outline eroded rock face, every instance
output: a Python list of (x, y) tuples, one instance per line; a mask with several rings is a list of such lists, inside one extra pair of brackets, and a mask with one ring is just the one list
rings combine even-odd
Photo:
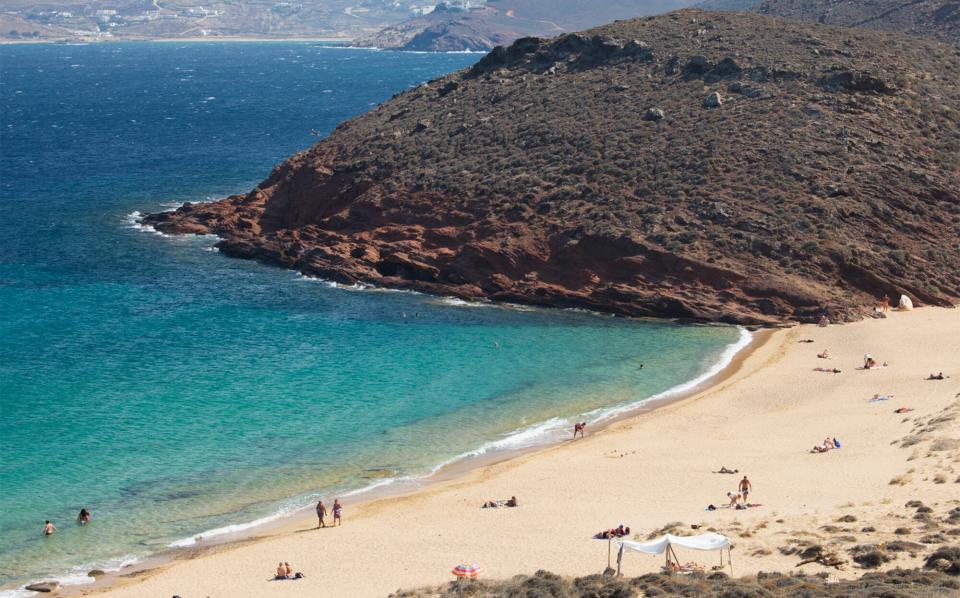
[[(882, 295), (908, 294), (916, 304), (952, 305), (960, 296), (960, 61), (956, 48), (921, 39), (823, 27), (753, 15), (683, 11), (544, 40), (529, 37), (492, 52), (472, 68), (422, 85), (343, 125), (311, 149), (289, 158), (251, 193), (148, 217), (147, 222), (167, 232), (218, 234), (223, 254), (268, 262), (344, 283), (363, 282), (456, 296), (555, 306), (576, 306), (622, 314), (761, 324), (815, 320), (824, 312), (839, 320), (859, 318)], [(703, 109), (704, 92), (725, 89), (722, 109)], [(660, 123), (647, 112), (652, 106), (670, 117)]]

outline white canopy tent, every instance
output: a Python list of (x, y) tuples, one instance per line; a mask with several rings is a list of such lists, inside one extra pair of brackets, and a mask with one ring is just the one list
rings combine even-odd
[(723, 550), (727, 549), (728, 559), (732, 571), (732, 556), (730, 552), (731, 543), (728, 537), (715, 533), (707, 533), (695, 536), (678, 536), (667, 534), (659, 538), (643, 542), (624, 540), (619, 540), (620, 547), (617, 559), (619, 576), (621, 562), (624, 552), (628, 550), (638, 552), (655, 555), (666, 554), (666, 565), (670, 567), (672, 557), (676, 564), (680, 564), (672, 546), (678, 546), (698, 550), (720, 550), (720, 565), (723, 566)]

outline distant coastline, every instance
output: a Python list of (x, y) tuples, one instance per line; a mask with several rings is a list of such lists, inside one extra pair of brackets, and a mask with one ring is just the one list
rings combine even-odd
[(197, 36), (195, 37), (128, 37), (103, 39), (105, 38), (82, 38), (16, 39), (5, 38), (0, 40), (0, 45), (56, 44), (124, 43), (131, 42), (157, 42), (161, 43), (198, 42), (300, 42), (349, 43), (354, 39), (349, 37), (333, 37), (311, 36), (307, 37), (239, 36)]

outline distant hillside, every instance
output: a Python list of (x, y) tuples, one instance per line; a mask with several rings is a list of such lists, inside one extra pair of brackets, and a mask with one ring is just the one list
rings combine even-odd
[(918, 304), (953, 305), (960, 295), (960, 49), (930, 39), (818, 25), (748, 13), (685, 11), (631, 20), (549, 40), (525, 39), (494, 50), (470, 69), (423, 84), (338, 127), (329, 137), (282, 163), (251, 193), (148, 217), (145, 221), (168, 233), (216, 233), (223, 254), (256, 259), (343, 283), (366, 283), (460, 297), (601, 310), (613, 313), (747, 323), (816, 321), (823, 312), (838, 320), (857, 319), (872, 309), (880, 296), (907, 294)]
[(960, 43), (960, 1), (936, 0), (766, 0), (754, 9), (763, 14), (839, 26), (857, 27), (932, 37), (952, 43)]
[(696, 5), (696, 8), (713, 11), (749, 11), (758, 5), (763, 0), (705, 0)]
[(433, 12), (386, 28), (372, 35), (355, 40), (355, 45), (388, 49), (420, 51), (488, 51), (498, 45), (503, 45), (525, 36), (551, 37), (563, 33), (583, 29), (619, 19), (656, 14), (692, 5), (696, 0), (606, 0), (602, 2), (590, 2), (583, 0), (490, 0), (484, 7), (471, 10), (445, 10), (442, 4)]
[(254, 37), (277, 38), (304, 37), (353, 38), (377, 31), (387, 25), (407, 19), (413, 14), (408, 7), (389, 0), (166, 0), (159, 2), (148, 0), (2, 0), (3, 7), (0, 16), (0, 39), (15, 40), (98, 39), (137, 39), (207, 37)]

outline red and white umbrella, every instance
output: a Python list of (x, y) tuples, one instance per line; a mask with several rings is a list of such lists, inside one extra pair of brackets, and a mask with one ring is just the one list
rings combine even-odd
[(482, 571), (482, 569), (476, 562), (471, 564), (461, 564), (457, 566), (452, 570), (452, 574), (460, 578), (476, 579)]

